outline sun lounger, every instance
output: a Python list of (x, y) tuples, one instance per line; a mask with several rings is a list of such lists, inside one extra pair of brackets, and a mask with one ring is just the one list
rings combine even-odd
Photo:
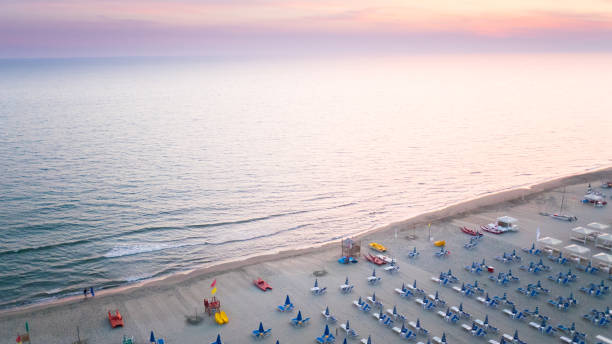
[(609, 338), (602, 335), (596, 335), (596, 337), (595, 337), (599, 342), (607, 344), (612, 344), (612, 339), (609, 339)]
[(347, 323), (344, 323), (340, 325), (340, 327), (346, 334), (348, 336), (353, 338), (358, 336), (357, 332), (351, 327), (350, 326), (349, 322), (347, 320)]

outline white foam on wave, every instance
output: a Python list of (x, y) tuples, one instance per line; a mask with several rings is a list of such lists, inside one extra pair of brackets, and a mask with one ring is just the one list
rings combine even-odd
[(172, 245), (161, 243), (156, 244), (144, 244), (122, 245), (114, 247), (103, 256), (107, 258), (112, 258), (126, 256), (131, 255), (162, 250), (170, 248), (178, 247), (178, 245)]

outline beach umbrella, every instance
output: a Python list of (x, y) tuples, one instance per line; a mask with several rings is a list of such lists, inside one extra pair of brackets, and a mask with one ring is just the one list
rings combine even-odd
[(215, 342), (211, 343), (212, 344), (222, 344), (221, 338), (219, 333), (218, 335)]
[(260, 322), (258, 331), (261, 333), (265, 332), (262, 322)]
[(276, 344), (279, 344), (279, 340), (278, 341), (277, 339)]
[(290, 298), (288, 294), (287, 293), (285, 301), (285, 305), (287, 305), (291, 304)]
[(417, 284), (417, 282), (415, 278), (413, 285), (414, 288), (416, 288)]
[(446, 343), (447, 342), (445, 333), (444, 331), (441, 339), (442, 344), (443, 343)]
[(436, 301), (439, 297), (438, 291), (436, 291), (434, 299), (435, 297)]
[(343, 342), (343, 344), (347, 344), (347, 339), (346, 336)]
[(372, 302), (373, 300), (375, 303), (376, 299), (376, 295), (374, 291), (372, 298)]
[(393, 310), (393, 315), (397, 315), (397, 312), (396, 305), (394, 305)]
[(297, 321), (302, 321), (303, 319), (301, 312), (301, 310), (298, 310), (298, 314), (296, 318)]
[(360, 296), (358, 300), (358, 304), (360, 304), (360, 306), (363, 302), (361, 296)]
[(489, 322), (488, 317), (488, 313), (485, 317), (484, 325), (485, 324), (486, 326)]
[(406, 327), (405, 326), (405, 322), (403, 322), (402, 325), (401, 331), (402, 333), (407, 331)]
[(349, 323), (349, 320), (347, 320), (346, 325), (346, 327), (345, 325), (347, 332), (350, 328)]
[(416, 327), (416, 328), (420, 328), (421, 327), (420, 324), (420, 318), (417, 318)]
[(315, 279), (314, 287), (317, 288), (318, 286), (318, 279)]
[(375, 268), (373, 270), (372, 276), (375, 277), (376, 277)]
[(459, 311), (462, 312), (463, 312), (463, 308), (462, 301), (459, 306)]
[(329, 308), (330, 307), (326, 306), (325, 313), (326, 316), (329, 316), (330, 314)]
[(368, 337), (367, 344), (372, 344), (371, 338), (370, 334)]
[(348, 285), (349, 284), (349, 280), (348, 275), (345, 280), (345, 285)]
[(327, 323), (324, 331), (323, 336), (328, 336), (330, 335), (330, 331), (328, 326)]
[(29, 324), (26, 320), (25, 324), (25, 328), (27, 333), (29, 333)]
[(150, 342), (155, 344), (156, 340), (154, 334), (153, 330), (152, 332), (151, 330), (150, 337)]
[(516, 328), (515, 331), (513, 338), (516, 342), (517, 341), (519, 340), (518, 334), (518, 330)]

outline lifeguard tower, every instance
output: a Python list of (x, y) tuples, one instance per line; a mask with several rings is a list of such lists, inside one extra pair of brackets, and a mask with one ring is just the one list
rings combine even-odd
[(342, 255), (342, 256), (355, 258), (359, 258), (360, 254), (360, 249), (361, 243), (355, 241), (350, 238), (346, 238), (341, 241)]
[(204, 298), (203, 302), (204, 304), (205, 312), (210, 316), (216, 312), (220, 310), (220, 301), (214, 296), (210, 299)]

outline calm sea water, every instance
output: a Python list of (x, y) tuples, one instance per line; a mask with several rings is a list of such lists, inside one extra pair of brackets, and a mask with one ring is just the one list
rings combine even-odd
[(0, 60), (0, 307), (8, 307), (77, 293), (85, 287), (106, 288), (212, 264), (227, 259), (317, 244), (380, 226), (469, 198), (611, 164), (608, 143), (612, 127), (612, 56), (601, 55), (411, 56), (295, 60), (141, 59), (74, 60)]

